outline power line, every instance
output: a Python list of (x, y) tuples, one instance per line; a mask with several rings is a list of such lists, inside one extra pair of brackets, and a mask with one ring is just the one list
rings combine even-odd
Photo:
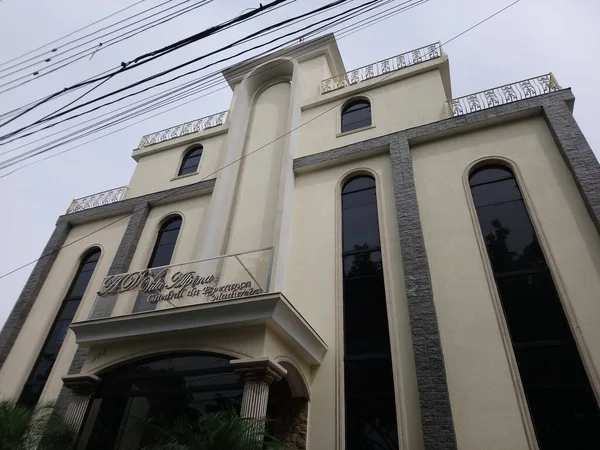
[[(335, 18), (341, 16), (351, 14), (357, 15), (353, 12), (357, 10), (363, 9), (376, 2), (372, 1), (359, 6), (358, 7), (352, 8), (342, 13), (332, 17), (328, 17), (327, 19), (309, 25), (309, 27), (305, 27), (304, 29), (317, 25), (325, 21), (327, 21)], [(114, 103), (118, 101), (122, 100), (127, 97), (143, 92), (152, 88), (156, 86), (156, 85), (153, 86), (145, 89), (121, 98), (108, 103)], [(24, 154), (19, 156), (11, 158), (2, 162), (5, 166), (1, 168), (5, 168), (16, 163), (5, 165), (10, 161), (12, 161), (18, 158), (21, 158)], [(210, 64), (212, 65), (232, 58), (255, 48), (257, 47), (252, 48), (245, 51), (216, 62), (217, 63)], [(264, 54), (270, 53), (270, 52), (279, 47), (286, 45), (286, 43), (283, 44), (277, 47), (269, 49), (269, 50), (264, 52)], [(277, 39), (288, 36), (291, 34), (295, 34), (303, 30), (298, 30), (293, 32), (286, 35), (281, 36)], [(205, 79), (219, 73), (220, 72), (213, 72), (213, 74), (208, 75)], [(206, 66), (191, 72), (192, 73), (202, 69), (209, 66)], [(158, 84), (164, 84), (173, 80), (173, 79), (166, 81)], [(25, 153), (30, 153), (35, 151), (38, 149), (34, 149), (27, 152)], [(297, 41), (295, 39), (290, 40), (288, 43)], [(174, 78), (176, 79), (182, 76), (189, 74), (189, 73)], [(260, 45), (262, 46), (274, 41), (270, 41), (265, 44)], [(390, 1), (392, 0), (386, 0), (388, 1), (383, 4), (391, 2)], [(413, 0), (407, 0), (409, 1), (403, 3), (408, 3)], [(53, 125), (49, 125), (45, 128), (55, 125), (54, 123)], [(346, 20), (348, 20), (348, 18), (344, 19), (342, 22)], [(311, 33), (308, 33), (303, 36), (306, 36)], [(28, 134), (32, 134), (35, 132), (30, 132), (32, 133), (28, 133)], [(204, 79), (201, 76), (200, 80)], [(71, 117), (75, 119), (76, 116)], [(26, 135), (22, 136), (20, 137), (25, 137)], [(21, 161), (17, 161), (19, 162), (23, 161), (22, 159)], [(380, 0), (375, 0), (378, 1), (382, 1)], [(89, 112), (91, 111), (88, 111), (85, 113)], [(84, 114), (84, 113), (80, 114), (80, 115)], [(372, 6), (371, 9), (373, 8)], [(325, 27), (320, 27), (323, 28)], [(106, 105), (108, 104), (103, 104)], [(62, 122), (65, 120), (61, 121)], [(13, 139), (14, 140), (17, 138)]]
[[(215, 171), (205, 176), (201, 181), (203, 181), (228, 167), (255, 153), (273, 143), (283, 138), (307, 124), (321, 117), (325, 114), (342, 105), (345, 100), (335, 104), (335, 105), (280, 136), (260, 147), (223, 166)], [(82, 240), (132, 215), (136, 212), (135, 210), (104, 226), (81, 237), (62, 246), (58, 249), (50, 252), (5, 274), (0, 275), (1, 279), (36, 262), (45, 257), (58, 252), (66, 247)], [(183, 186), (158, 199), (155, 203), (163, 200), (183, 190), (188, 186)], [(375, 86), (393, 75), (396, 72), (390, 72), (375, 83), (371, 86)], [(499, 11), (470, 28), (469, 31), (475, 28), (485, 22), (499, 13)], [(467, 31), (464, 31), (441, 44), (441, 46), (445, 45), (460, 36), (464, 35)], [(521, 1), (517, 0), (509, 6), (509, 7)], [(503, 11), (509, 8), (504, 8)]]
[[(155, 74), (82, 104), (57, 114), (45, 118), (6, 134), (0, 137), (0, 141), (13, 136), (36, 125), (64, 115), (88, 105), (131, 88), (160, 77), (240, 44), (273, 28), (282, 26), (298, 18), (331, 8), (349, 0), (337, 0), (303, 15), (291, 19), (287, 19), (274, 25), (269, 26), (225, 46), (213, 51), (187, 61), (171, 68)], [(150, 53), (138, 57), (128, 63), (122, 63), (123, 67), (115, 74), (137, 67), (199, 40), (207, 37), (227, 25), (241, 21), (241, 18), (251, 17), (258, 12), (251, 11), (229, 21), (208, 29), (202, 32)], [(59, 91), (19, 114), (1, 124), (0, 127), (10, 123), (60, 93)], [(79, 83), (64, 90), (70, 90), (76, 87), (105, 79), (111, 75), (105, 75), (85, 82)], [(288, 0), (274, 0), (267, 5), (262, 7), (261, 11), (274, 6)]]
[(95, 21), (89, 24), (70, 33), (38, 47), (18, 56), (4, 62), (0, 63), (0, 67), (9, 63), (17, 60), (34, 52), (57, 42), (75, 34), (81, 31), (105, 20), (118, 14), (137, 5), (147, 0), (139, 0), (133, 4)]
[[(63, 68), (68, 66), (97, 53), (146, 31), (168, 22), (182, 15), (190, 12), (212, 2), (214, 0), (203, 0), (145, 24), (112, 38), (104, 42), (100, 42), (99, 39), (109, 36), (123, 29), (139, 23), (130, 24), (105, 34), (98, 36), (91, 40), (55, 55), (58, 56), (64, 54), (88, 44), (94, 41), (94, 45), (62, 59), (54, 62), (32, 73), (28, 73), (4, 83), (0, 84), (0, 88), (8, 86), (21, 80), (25, 81), (0, 91), (1, 94), (17, 88), (23, 85), (40, 79)], [(39, 64), (48, 63), (50, 59), (46, 58), (4, 75), (0, 75), (0, 79), (9, 77), (9, 76), (23, 71), (28, 68), (33, 67)], [(161, 13), (179, 6), (192, 0), (185, 0), (180, 3), (165, 9)], [(114, 70), (120, 67), (119, 65), (108, 70)], [(143, 18), (142, 20), (147, 20), (156, 16)], [(59, 66), (49, 71), (48, 69), (58, 65)], [(173, 0), (168, 0), (166, 3)]]
[[(353, 25), (349, 25), (337, 31), (341, 31), (351, 27), (354, 29), (350, 33), (346, 33), (346, 36), (354, 33), (367, 26), (371, 23), (375, 23), (417, 6), (422, 3), (426, 2), (428, 0), (419, 0), (407, 6), (403, 6), (413, 0), (408, 0), (401, 4), (384, 11), (377, 13), (370, 17), (362, 21), (360, 27), (353, 27)], [(38, 155), (54, 149), (58, 147), (80, 139), (88, 135), (106, 128), (108, 126), (104, 125), (95, 130), (50, 147), (45, 147), (45, 145), (39, 146), (20, 155), (4, 161), (0, 164), (6, 164), (2, 168), (6, 168)], [(188, 87), (189, 91), (176, 95), (181, 98), (187, 98), (193, 93), (205, 90), (220, 84), (228, 84), (225, 82), (210, 81), (205, 81), (202, 87), (190, 89), (189, 88), (198, 81), (209, 78), (217, 72), (213, 72), (213, 74), (201, 78), (185, 84), (180, 87), (172, 89), (171, 92), (174, 93)], [(150, 111), (164, 105), (179, 100), (176, 98), (161, 102), (164, 104), (152, 106), (144, 111), (138, 112), (120, 121), (125, 121)], [(48, 144), (53, 144), (94, 126), (99, 125), (113, 118), (118, 117), (118, 115), (92, 125), (51, 142)], [(302, 35), (302, 39), (316, 32), (329, 28), (335, 24), (329, 24), (322, 27), (318, 30), (311, 31)], [(362, 13), (349, 10), (344, 12), (344, 14), (353, 13), (338, 23), (341, 23)], [(365, 9), (365, 12), (376, 8), (378, 6), (368, 6), (366, 9), (364, 4), (360, 7)], [(270, 53), (274, 50), (272, 48), (258, 55), (259, 56)], [(171, 94), (162, 94), (155, 98), (158, 100)], [(147, 101), (141, 104), (144, 106), (154, 101), (154, 97), (153, 100)], [(242, 66), (236, 70), (240, 73), (246, 68)], [(394, 0), (388, 0), (381, 5), (383, 5), (391, 2)], [(114, 111), (98, 116), (99, 117), (113, 113)], [(385, 13), (384, 17), (378, 18), (376, 17)], [(126, 113), (130, 112), (136, 108), (133, 108), (126, 111)], [(20, 160), (11, 163), (9, 162), (17, 159)], [(111, 124), (112, 125), (117, 124), (120, 122), (118, 121)], [(290, 52), (297, 52), (294, 48)], [(25, 156), (32, 153), (36, 153), (30, 156)], [(389, 12), (395, 9), (398, 11), (393, 12)], [(7, 153), (13, 150), (10, 150), (1, 154)], [(344, 35), (337, 40), (343, 39)], [(222, 89), (218, 89), (213, 92), (215, 92)], [(252, 64), (252, 62), (247, 64), (248, 65)], [(125, 107), (117, 109), (124, 109)], [(295, 42), (296, 38), (292, 41)], [(320, 45), (318, 42), (316, 45)], [(14, 172), (13, 170), (9, 174)], [(63, 153), (61, 152), (56, 155)]]

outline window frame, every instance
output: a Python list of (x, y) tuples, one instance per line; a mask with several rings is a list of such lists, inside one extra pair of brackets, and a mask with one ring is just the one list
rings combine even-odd
[[(530, 447), (537, 448), (539, 444), (517, 361), (516, 355), (496, 280), (497, 276), (494, 271), (480, 223), (477, 209), (471, 189), (470, 178), (486, 167), (499, 167), (511, 172), (521, 196), (521, 200), (536, 235), (541, 252), (545, 260), (547, 268), (544, 272), (548, 273), (553, 282), (559, 302), (562, 308), (584, 368), (593, 392), (598, 389), (597, 381), (593, 374), (593, 362), (583, 343), (583, 338), (574, 317), (568, 297), (559, 275), (557, 267), (549, 248), (548, 243), (532, 202), (528, 189), (518, 166), (514, 161), (503, 156), (487, 156), (473, 161), (466, 168), (463, 173), (463, 186), (481, 259), (481, 263), (485, 272), (492, 302), (506, 354), (509, 367), (516, 393), (517, 401), (525, 428), (525, 433)], [(476, 185), (486, 184), (485, 182)]]
[[(179, 212), (170, 212), (159, 221), (157, 226), (153, 235), (152, 245), (149, 247), (149, 251), (145, 267), (148, 269), (152, 269), (172, 265), (173, 257), (175, 254), (179, 244), (181, 235), (185, 220), (183, 214)], [(168, 226), (168, 224), (178, 218), (181, 222), (176, 240), (174, 244), (169, 264), (160, 266), (150, 267), (151, 263), (156, 251), (158, 242), (164, 227)]]
[[(52, 362), (48, 376), (44, 382), (31, 382), (30, 379), (38, 368), (38, 365), (42, 359), (44, 350), (48, 347), (55, 328), (60, 321), (60, 317), (69, 303), (77, 302), (77, 307), (74, 312), (70, 324), (76, 319), (81, 308), (81, 304), (89, 290), (104, 253), (103, 248), (99, 245), (92, 245), (85, 250), (78, 258), (69, 279), (70, 281), (65, 287), (58, 307), (55, 312), (54, 317), (50, 326), (47, 330), (41, 346), (37, 350), (37, 355), (30, 367), (27, 377), (23, 383), (17, 400), (21, 402), (25, 389), (29, 386), (41, 386), (40, 394), (36, 403), (37, 404), (51, 376), (63, 345), (67, 339), (68, 331), (64, 334), (57, 350), (55, 360)], [(78, 300), (74, 299), (70, 299), (73, 290), (79, 277), (83, 271), (83, 267), (94, 254), (99, 254), (85, 288)]]
[[(352, 97), (346, 100), (337, 111), (336, 124), (336, 137), (340, 137), (377, 127), (374, 120), (375, 114), (374, 103), (370, 96), (365, 95), (361, 95)], [(353, 103), (362, 101), (369, 103), (371, 110), (371, 124), (361, 127), (360, 127), (345, 131), (342, 130), (342, 122), (345, 108), (351, 107)]]
[[(203, 145), (199, 143), (195, 143), (185, 149), (182, 153), (176, 171), (175, 175), (172, 180), (183, 178), (195, 175), (199, 173), (200, 166), (202, 162), (205, 149)], [(184, 168), (184, 166), (190, 154), (196, 151), (196, 150), (200, 150), (200, 154), (199, 158), (198, 163), (194, 171), (181, 174), (181, 172)]]
[(344, 188), (356, 178), (367, 177), (373, 179), (376, 198), (376, 211), (378, 223), (379, 245), (371, 246), (367, 249), (358, 251), (367, 253), (380, 252), (381, 266), (382, 286), (386, 296), (385, 307), (388, 330), (389, 352), (384, 354), (380, 353), (369, 353), (374, 361), (379, 361), (382, 357), (390, 359), (394, 406), (398, 447), (402, 448), (408, 444), (406, 440), (407, 434), (405, 427), (403, 415), (402, 402), (399, 396), (401, 380), (398, 378), (399, 368), (397, 341), (398, 337), (396, 326), (396, 312), (393, 301), (388, 300), (391, 292), (392, 275), (389, 271), (387, 245), (385, 220), (383, 212), (383, 195), (381, 190), (382, 182), (378, 173), (369, 168), (358, 167), (351, 170), (342, 176), (337, 183), (336, 192), (336, 257), (338, 261), (336, 265), (336, 359), (337, 363), (336, 386), (336, 439), (340, 448), (346, 448), (346, 401), (345, 358), (349, 361), (357, 361), (363, 359), (363, 355), (345, 355), (344, 313), (344, 257), (356, 253), (352, 251), (344, 252), (343, 243), (343, 195), (358, 192), (368, 189), (354, 189), (349, 192), (344, 192)]

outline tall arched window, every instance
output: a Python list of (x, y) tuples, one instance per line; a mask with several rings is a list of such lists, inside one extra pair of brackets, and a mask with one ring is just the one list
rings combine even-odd
[(180, 168), (178, 174), (179, 176), (187, 174), (196, 172), (198, 168), (201, 156), (204, 148), (200, 145), (193, 147), (187, 151), (182, 160)]
[(361, 450), (372, 448), (373, 442), (381, 444), (377, 448), (393, 449), (398, 448), (393, 376), (384, 280), (381, 255), (375, 180), (369, 176), (359, 176), (347, 182), (342, 189), (343, 303), (345, 410), (346, 450)]
[(499, 165), (488, 165), (474, 171), (470, 177), (470, 186), (510, 335), (527, 401), (540, 449), (600, 448), (600, 412), (549, 269), (514, 175), (510, 169)]
[(71, 322), (75, 315), (101, 254), (101, 250), (97, 247), (88, 251), (82, 259), (75, 276), (71, 284), (39, 355), (21, 394), (19, 401), (28, 406), (34, 406), (38, 401), (55, 362)]
[(342, 133), (361, 128), (371, 125), (372, 121), (371, 112), (371, 105), (369, 101), (364, 99), (349, 102), (342, 110), (341, 119), (341, 131)]
[(182, 222), (181, 216), (174, 216), (166, 221), (160, 228), (154, 248), (149, 261), (148, 268), (165, 266), (170, 264), (173, 253)]

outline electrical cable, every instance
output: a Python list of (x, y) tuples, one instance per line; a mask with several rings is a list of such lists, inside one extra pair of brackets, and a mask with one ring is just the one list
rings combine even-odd
[[(130, 30), (107, 41), (101, 42), (79, 52), (45, 66), (37, 71), (20, 76), (0, 85), (0, 89), (22, 80), (26, 80), (20, 83), (2, 90), (0, 90), (0, 94), (10, 91), (30, 82), (36, 81), (46, 76), (85, 58), (91, 55), (95, 55), (98, 51), (103, 50), (146, 31), (168, 22), (182, 15), (206, 5), (215, 0), (200, 0), (199, 2), (181, 9), (181, 10)], [(0, 79), (2, 79), (44, 62), (49, 62), (48, 61), (39, 61), (23, 68), (1, 76)], [(120, 30), (118, 30), (99, 36), (93, 40), (93, 42), (100, 42), (96, 40), (110, 35)], [(92, 41), (88, 41), (73, 48), (62, 52), (67, 53)], [(184, 0), (184, 1), (165, 10), (171, 9), (192, 0)], [(64, 62), (65, 63), (51, 70), (49, 69)], [(117, 66), (108, 70), (116, 70), (121, 66)], [(31, 78), (32, 74), (36, 77)]]
[[(54, 40), (20, 55), (9, 60), (0, 63), (0, 67), (9, 63), (17, 60), (34, 52), (57, 42), (75, 34), (81, 31), (105, 20), (118, 14), (137, 5), (147, 0), (139, 0), (133, 4), (95, 21), (85, 26)], [(54, 50), (50, 50), (48, 53), (52, 52)]]
[[(125, 63), (121, 63), (122, 67), (115, 72), (81, 82), (50, 95), (36, 104), (1, 124), (0, 127), (4, 126), (10, 123), (44, 103), (64, 92), (67, 92), (77, 87), (87, 85), (140, 66), (149, 62), (159, 57), (190, 44), (206, 38), (216, 33), (220, 30), (233, 24), (241, 22), (263, 11), (270, 9), (288, 0), (274, 0), (260, 8), (243, 14), (235, 18), (214, 26), (194, 35), (170, 45), (170, 50), (166, 52), (161, 52), (163, 49), (156, 50), (161, 54), (154, 57), (148, 58), (131, 65), (132, 61)], [(37, 122), (0, 137), (0, 139), (9, 137), (32, 126), (37, 124)], [(196, 61), (192, 60), (179, 66), (176, 66), (168, 71), (176, 70)], [(163, 74), (156, 74), (151, 79), (161, 76)], [(205, 55), (196, 59), (202, 59), (211, 55)], [(72, 109), (59, 114), (61, 115), (70, 112)], [(146, 80), (143, 80), (134, 85), (140, 84)], [(85, 102), (84, 104), (76, 108), (87, 105)], [(342, 2), (348, 0), (336, 0)], [(177, 46), (180, 42), (181, 45)]]
[[(259, 35), (275, 27), (279, 27), (288, 23), (295, 19), (316, 13), (325, 10), (341, 3), (347, 2), (349, 0), (337, 0), (333, 2), (292, 19), (287, 19), (277, 24), (266, 27), (239, 40), (213, 51), (143, 79), (126, 86), (64, 111), (45, 118), (38, 120), (32, 124), (25, 126), (4, 135), (0, 136), (0, 141), (5, 140), (34, 126), (59, 117), (91, 104), (149, 81), (167, 74), (210, 56), (240, 44), (250, 39), (251, 37)], [(165, 82), (158, 83), (157, 85), (161, 85), (198, 71), (215, 64), (232, 58), (231, 57), (217, 61), (217, 62), (175, 77)], [(265, 44), (258, 45), (249, 50), (259, 48), (283, 37), (279, 37)], [(87, 111), (87, 113), (108, 105), (114, 103), (113, 101)], [(137, 64), (142, 64), (162, 55), (156, 55)], [(17, 116), (0, 125), (1, 126), (14, 120)], [(382, 1), (383, 0), (371, 0), (370, 4)], [(145, 89), (136, 93), (144, 92), (149, 89)], [(286, 0), (275, 0), (273, 3), (281, 1)], [(294, 33), (288, 33), (284, 38)]]
[[(273, 143), (283, 138), (307, 124), (313, 121), (343, 104), (344, 101), (335, 104), (335, 105), (289, 131), (260, 147), (225, 165), (204, 177), (201, 181), (206, 180), (207, 178), (253, 154)], [(57, 253), (66, 247), (82, 240), (132, 215), (138, 211), (134, 210), (126, 215), (112, 222), (75, 240), (63, 245), (59, 249), (53, 250), (45, 255), (43, 255), (36, 259), (4, 274), (0, 275), (0, 280), (52, 254)], [(183, 186), (170, 192), (161, 198), (156, 200), (155, 203), (163, 200), (183, 190), (186, 186)], [(371, 86), (375, 86), (395, 73), (391, 72), (387, 75), (381, 76), (383, 77)], [(458, 35), (441, 44), (442, 46), (456, 39)], [(488, 21), (490, 17), (480, 22), (480, 24)], [(521, 0), (516, 0), (511, 6), (519, 2)], [(461, 36), (465, 34), (464, 30), (460, 35)], [(470, 30), (474, 29), (476, 27), (471, 27)]]
[[(348, 35), (360, 30), (371, 22), (378, 21), (385, 19), (386, 17), (370, 20), (367, 20), (372, 18), (385, 13), (388, 11), (402, 7), (402, 8), (392, 14), (388, 13), (387, 12), (387, 16), (395, 15), (405, 10), (419, 5), (428, 0), (420, 0), (413, 4), (406, 6), (402, 6), (407, 3), (413, 0), (409, 0), (398, 6), (389, 9), (389, 10), (378, 13), (361, 22), (361, 26), (353, 29), (356, 30), (348, 34)], [(1, 162), (0, 164), (5, 164), (4, 168), (5, 168), (23, 161), (30, 158), (25, 158), (25, 154), (28, 153), (37, 152), (36, 154), (31, 156), (32, 157), (45, 152), (53, 149), (58, 146), (53, 146), (50, 148), (46, 148), (41, 151), (37, 151), (44, 148), (44, 145), (41, 146), (33, 149), (25, 153)], [(224, 84), (220, 80), (219, 82), (208, 85), (204, 87), (200, 86), (200, 88), (194, 88), (196, 92), (212, 87), (213, 87), (217, 84)], [(91, 127), (87, 127), (83, 129), (69, 135), (61, 137), (57, 140), (53, 141), (47, 144), (52, 144), (78, 133), (78, 132), (83, 131)], [(192, 82), (184, 84), (182, 88), (179, 87), (172, 90), (172, 92), (185, 88), (196, 82), (192, 80)], [(62, 143), (59, 145), (63, 145), (86, 136), (90, 133), (86, 133), (86, 134)], [(191, 90), (188, 90), (187, 93), (181, 94), (177, 94), (181, 97), (184, 96), (188, 96), (195, 92)], [(24, 158), (20, 160), (13, 163), (7, 164), (8, 162), (18, 158)], [(337, 31), (341, 31), (348, 28), (352, 27), (354, 25), (350, 25)], [(333, 25), (330, 24), (320, 28), (325, 29), (330, 27)], [(175, 98), (172, 100), (167, 100), (167, 104), (179, 99)], [(147, 104), (152, 102), (154, 100), (150, 100), (143, 103), (143, 105), (147, 105)], [(164, 94), (157, 97), (159, 99), (170, 94)], [(305, 33), (302, 37), (303, 38), (310, 34), (314, 32)], [(92, 126), (98, 125), (102, 123), (109, 119), (106, 119)], [(269, 49), (263, 53), (271, 53), (272, 49)], [(97, 117), (101, 117), (105, 115), (110, 114), (115, 111), (110, 112)], [(151, 107), (153, 110), (162, 105), (160, 105)], [(394, 0), (388, 0), (382, 4), (389, 3)], [(123, 120), (127, 120), (136, 116), (134, 115), (133, 117), (131, 116)], [(148, 108), (145, 109), (147, 110), (140, 113), (137, 115), (147, 112)], [(104, 126), (96, 130), (100, 130), (106, 128)], [(240, 68), (240, 73), (245, 68)], [(3, 154), (11, 152), (12, 150), (7, 151), (9, 152), (4, 152)], [(127, 112), (133, 111), (130, 108)], [(374, 7), (371, 7), (367, 9), (374, 9)], [(358, 13), (353, 13), (355, 17)], [(341, 40), (344, 36), (337, 40)], [(347, 13), (352, 11), (346, 11)], [(216, 90), (221, 90), (220, 88)], [(123, 109), (122, 107), (118, 109)], [(295, 42), (295, 38), (293, 41)], [(291, 50), (294, 51), (294, 49)], [(315, 30), (316, 31), (320, 30)]]

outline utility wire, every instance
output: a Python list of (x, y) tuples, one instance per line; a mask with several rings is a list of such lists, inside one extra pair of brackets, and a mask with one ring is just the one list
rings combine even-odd
[[(147, 0), (139, 0), (133, 4), (108, 15), (74, 31), (54, 40), (18, 56), (6, 61), (0, 63), (0, 67), (22, 58), (28, 55), (62, 40), (75, 34), (116, 15), (117, 15)], [(52, 52), (55, 50), (51, 50), (46, 53)]]
[[(93, 40), (79, 45), (62, 53), (67, 53), (91, 42), (96, 42), (93, 46), (54, 62), (32, 73), (28, 73), (1, 84), (0, 87), (11, 86), (0, 91), (1, 94), (17, 88), (28, 83), (36, 81), (48, 75), (88, 57), (89, 56), (94, 56), (98, 51), (102, 51), (109, 47), (131, 38), (139, 34), (163, 24), (212, 2), (214, 0), (202, 0), (187, 7), (154, 20), (103, 42), (97, 41), (120, 30), (116, 30), (99, 36)], [(46, 60), (33, 63), (23, 68), (1, 76), (0, 79), (7, 77), (44, 62), (49, 62), (49, 60)], [(171, 9), (192, 0), (184, 0), (184, 1), (165, 10)], [(9, 86), (21, 80), (25, 80), (18, 84)], [(119, 65), (109, 70), (114, 70), (119, 69)], [(59, 65), (52, 70), (51, 68)], [(149, 17), (142, 20), (151, 18)]]
[[(332, 7), (348, 1), (349, 0), (337, 0), (314, 10), (291, 19), (287, 19), (274, 25), (271, 25), (223, 47), (148, 77), (79, 105), (59, 113), (53, 114), (21, 128), (0, 137), (0, 141), (5, 140), (11, 137), (37, 125), (62, 116), (81, 108), (97, 102), (106, 98), (167, 74), (218, 53), (250, 40), (250, 38), (263, 34), (265, 31), (285, 25), (301, 17), (309, 16)], [(198, 69), (193, 70), (177, 76), (169, 80), (158, 83), (154, 86), (162, 85), (204, 69), (217, 63), (225, 61), (233, 57), (228, 57)], [(127, 97), (143, 92), (151, 88), (150, 87), (116, 100), (102, 104), (81, 114), (84, 114), (94, 111)], [(297, 32), (293, 32), (277, 38), (265, 44), (258, 45), (249, 50), (256, 49)], [(142, 64), (160, 56), (156, 55), (139, 63)], [(366, 4), (374, 4), (383, 0), (372, 0)], [(20, 135), (20, 138), (33, 134)], [(69, 117), (67, 120), (81, 115)], [(241, 52), (234, 57), (245, 52)]]
[[(337, 103), (332, 107), (326, 110), (271, 141), (264, 145), (256, 149), (225, 165), (213, 172), (205, 176), (201, 181), (203, 181), (224, 169), (259, 151), (271, 144), (287, 136), (293, 132), (321, 117), (325, 114), (341, 106), (345, 100), (341, 102)], [(68, 246), (80, 241), (124, 219), (129, 217), (138, 211), (135, 210), (116, 220), (109, 223), (104, 226), (81, 237), (62, 246), (58, 249), (50, 252), (30, 262), (16, 268), (5, 274), (0, 275), (0, 279), (2, 279), (54, 253), (56, 253)], [(155, 203), (159, 202), (179, 192), (188, 186), (183, 186), (180, 188), (176, 189), (156, 200)], [(375, 83), (371, 87), (375, 86), (384, 81), (396, 72), (390, 72)], [(442, 46), (465, 34), (464, 31), (441, 44)], [(496, 13), (490, 17), (485, 19), (475, 26), (469, 29), (472, 30), (498, 13)], [(511, 6), (519, 2), (521, 0), (516, 0)]]
[[(63, 142), (57, 145), (55, 145), (49, 148), (45, 145), (57, 143), (61, 140), (74, 135), (91, 127), (104, 123), (111, 119), (106, 119), (102, 121), (66, 136), (65, 136), (49, 143), (33, 149), (18, 156), (9, 159), (4, 161), (0, 164), (4, 164), (4, 166), (0, 168), (6, 168), (30, 158), (46, 152), (63, 145), (82, 138), (90, 134), (91, 133), (86, 133), (85, 135), (81, 135), (66, 142)], [(413, 4), (406, 6), (402, 6), (413, 0), (409, 0), (398, 6), (393, 7), (388, 10), (378, 13), (362, 21), (360, 27), (354, 27), (354, 24), (348, 26), (338, 30), (338, 32), (342, 31), (348, 28), (353, 28), (354, 31), (347, 34), (348, 35), (358, 31), (366, 26), (371, 22), (377, 22), (386, 18), (392, 16), (423, 3), (428, 0), (419, 0)], [(172, 92), (187, 88), (189, 89), (182, 94), (178, 94), (178, 97), (182, 98), (186, 98), (190, 96), (190, 95), (199, 91), (205, 90), (219, 84), (227, 84), (226, 82), (220, 81), (212, 81), (206, 82), (201, 86), (199, 88), (195, 87), (191, 89), (188, 88), (190, 85), (197, 82), (193, 81), (185, 84), (181, 87), (176, 88), (170, 91)], [(174, 98), (161, 102), (163, 103), (149, 108), (151, 109), (145, 108), (147, 110), (132, 114), (128, 117), (119, 121), (129, 120), (137, 115), (143, 114), (164, 105), (178, 100), (178, 98)], [(309, 32), (301, 36), (302, 39), (311, 34), (317, 31), (323, 30), (329, 28), (336, 24), (329, 24), (324, 26), (320, 29)], [(387, 16), (380, 18), (376, 18), (379, 15), (383, 14), (393, 9), (397, 9), (397, 11), (393, 13), (387, 13)], [(155, 98), (158, 100), (170, 94), (163, 94)], [(153, 102), (154, 100), (143, 102), (143, 106)], [(99, 131), (107, 127), (105, 126), (101, 127), (92, 132)], [(245, 67), (238, 68), (240, 74), (245, 69)], [(370, 6), (366, 11), (377, 8), (375, 6)], [(270, 50), (265, 51), (264, 54), (271, 53), (273, 49), (268, 49)], [(113, 111), (110, 112), (97, 117), (98, 118), (108, 114), (115, 112)], [(35, 152), (37, 153), (28, 157), (25, 155), (32, 153)], [(10, 161), (21, 158), (21, 159), (12, 163), (8, 163)], [(382, 4), (386, 4), (391, 2), (394, 0), (388, 0)], [(132, 108), (125, 112), (127, 113), (131, 111), (136, 108)], [(358, 15), (358, 13), (354, 12), (353, 13), (354, 16)], [(291, 51), (296, 53), (298, 52), (294, 49)], [(7, 151), (9, 152), (4, 152), (3, 154), (11, 152), (12, 150)], [(117, 124), (120, 122), (113, 122), (113, 124)], [(223, 88), (213, 91), (211, 92), (215, 92)], [(344, 12), (347, 13), (351, 11), (351, 10)], [(364, 8), (364, 4), (360, 6)], [(341, 40), (344, 36), (337, 40)], [(367, 20), (372, 18), (377, 19)], [(280, 56), (285, 56), (285, 52), (284, 54)], [(342, 21), (348, 20), (347, 18)], [(296, 38), (292, 41), (295, 42)], [(403, 7), (400, 10), (399, 7)], [(319, 43), (314, 45), (320, 45)], [(111, 117), (115, 118), (116, 116)], [(251, 63), (247, 64), (250, 65)]]
[[(50, 96), (47, 96), (40, 99), (38, 99), (18, 108), (0, 114), (0, 119), (14, 115), (34, 105), (38, 102), (44, 100)], [(74, 62), (73, 61), (43, 74), (39, 77), (27, 81), (11, 87), (11, 88), (0, 91), (0, 94), (19, 87), (29, 82), (38, 80), (42, 76), (52, 73)], [(255, 16), (258, 17), (292, 3), (296, 2), (298, 0), (289, 0), (289, 2), (283, 5), (278, 6), (269, 11), (264, 11)], [(118, 69), (119, 65), (93, 76), (83, 81), (91, 80), (92, 78), (106, 74), (113, 70)], [(159, 24), (153, 25), (136, 32), (132, 35), (127, 37), (128, 38), (146, 31), (165, 22), (160, 22)], [(104, 44), (102, 48), (103, 50), (123, 40), (123, 39), (112, 43)], [(68, 93), (66, 92), (61, 92), (55, 99)], [(81, 89), (84, 86), (79, 87), (73, 90)], [(89, 53), (83, 56), (82, 58), (86, 58)], [(242, 23), (251, 19), (247, 19), (239, 23)], [(96, 47), (94, 47), (92, 53), (95, 52)], [(188, 9), (183, 12), (187, 12), (190, 10)]]
[[(266, 5), (215, 26), (209, 28), (201, 32), (155, 51), (156, 56), (148, 57), (147, 54), (137, 58), (127, 63), (121, 63), (122, 67), (116, 71), (102, 76), (83, 81), (54, 93), (22, 112), (1, 124), (0, 127), (7, 125), (20, 117), (57, 96), (63, 92), (67, 92), (81, 86), (85, 86), (123, 72), (130, 70), (192, 43), (206, 38), (216, 33), (220, 30), (233, 24), (241, 22), (263, 11), (267, 10), (288, 0), (274, 0)], [(38, 121), (0, 137), (0, 140), (5, 139), (33, 126), (40, 122)], [(190, 64), (195, 61), (209, 56), (211, 54), (200, 57), (170, 69), (167, 73)], [(58, 114), (61, 115), (88, 104), (84, 104)], [(152, 79), (163, 75), (159, 74), (149, 78)], [(133, 85), (141, 84), (147, 80), (143, 80)], [(50, 120), (46, 117), (43, 121)], [(347, 0), (337, 0), (341, 2)]]
[[(105, 106), (112, 104), (132, 96), (151, 89), (156, 86), (165, 84), (177, 79), (218, 63), (225, 61), (254, 49), (270, 44), (274, 41), (297, 33), (303, 30), (298, 30), (286, 34), (266, 43), (251, 48), (232, 56), (220, 60), (208, 65), (184, 74), (178, 76), (169, 80), (162, 82), (144, 89), (109, 102), (87, 111), (63, 120), (57, 123), (49, 125), (41, 129), (48, 128), (62, 122), (75, 118), (93, 111)], [(346, 11), (337, 15), (312, 24), (304, 28), (305, 29), (312, 27), (321, 23), (346, 14), (358, 8), (363, 8), (366, 6), (383, 1), (381, 0), (373, 0), (364, 4)], [(41, 130), (37, 130), (20, 136), (17, 138), (13, 138), (10, 142), (27, 136), (35, 133)], [(19, 157), (15, 157), (10, 159), (11, 160)]]

